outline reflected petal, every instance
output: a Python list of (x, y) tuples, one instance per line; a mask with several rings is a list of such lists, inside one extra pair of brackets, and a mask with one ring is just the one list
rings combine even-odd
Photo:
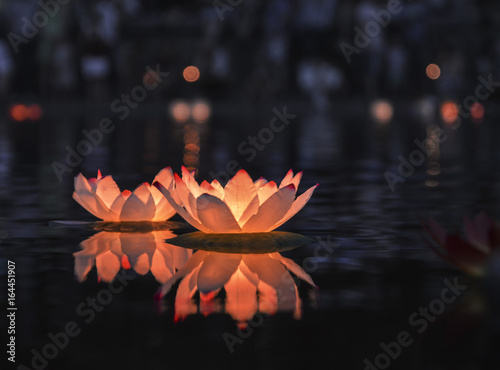
[(147, 274), (149, 272), (150, 268), (150, 262), (148, 254), (144, 253), (143, 253), (137, 257), (135, 261), (135, 264), (133, 264), (134, 269), (138, 274), (143, 275)]
[(274, 315), (278, 310), (278, 296), (275, 288), (274, 288), (262, 281), (260, 281), (258, 286), (259, 300), (259, 311), (266, 314), (270, 315)]
[(151, 265), (151, 272), (155, 277), (157, 281), (163, 284), (170, 278), (173, 276), (173, 271), (170, 270), (170, 267), (161, 251), (157, 249), (154, 253), (152, 258)]
[(271, 253), (270, 256), (275, 259), (279, 261), (281, 263), (290, 271), (294, 274), (300, 279), (305, 281), (310, 284), (310, 285), (315, 287), (316, 286), (313, 281), (310, 275), (305, 272), (302, 268), (302, 267), (290, 259), (286, 258), (282, 256), (278, 253)]
[(270, 258), (269, 254), (259, 255), (245, 254), (242, 258), (245, 264), (252, 272), (256, 273), (261, 281), (263, 281), (271, 286), (275, 289), (279, 288), (281, 285), (285, 274), (288, 274), (284, 266), (278, 261), (276, 259)]
[(164, 243), (164, 238), (170, 238), (175, 235), (170, 231), (136, 232), (110, 232), (104, 231), (92, 236), (80, 244), (83, 249), (78, 252), (74, 253), (75, 263), (75, 274), (79, 280), (84, 280), (95, 260), (99, 277), (105, 281), (111, 281), (121, 268), (128, 269), (132, 268), (139, 274), (144, 275), (150, 271), (162, 284), (171, 278), (174, 272), (186, 263), (191, 253), (189, 250)]
[(188, 275), (180, 283), (177, 290), (175, 302), (175, 319), (176, 323), (179, 319), (183, 320), (189, 315), (197, 313), (197, 305), (192, 301), (192, 297), (196, 291), (196, 285), (194, 285), (194, 288), (190, 286), (190, 281), (197, 278), (200, 266), (198, 266)]
[(209, 255), (210, 252), (202, 251), (198, 251), (192, 255), (184, 266), (179, 269), (176, 274), (166, 282), (162, 287), (160, 294), (162, 296), (169, 292), (173, 284), (182, 279), (193, 271), (197, 267), (202, 263), (205, 257)]
[(214, 291), (223, 287), (224, 285), (236, 271), (241, 261), (241, 255), (235, 254), (224, 254), (210, 253), (204, 260), (198, 276), (198, 288), (201, 293), (208, 293)]
[(75, 266), (74, 271), (78, 281), (81, 282), (85, 280), (92, 267), (94, 264), (95, 259), (95, 255), (79, 255), (76, 253), (74, 254), (75, 260)]
[(111, 282), (119, 271), (121, 267), (121, 262), (117, 255), (111, 252), (112, 251), (108, 251), (101, 254), (96, 257), (96, 265), (99, 277), (106, 282)]
[(224, 287), (226, 292), (225, 308), (227, 313), (230, 314), (233, 319), (239, 322), (244, 322), (250, 320), (255, 314), (258, 308), (257, 295), (257, 289), (256, 285), (252, 284), (240, 270), (237, 270), (231, 277)]
[(144, 275), (149, 271), (150, 263), (149, 261), (156, 250), (156, 242), (152, 233), (121, 233), (120, 236), (121, 249), (124, 254), (126, 254), (132, 266), (137, 273)]

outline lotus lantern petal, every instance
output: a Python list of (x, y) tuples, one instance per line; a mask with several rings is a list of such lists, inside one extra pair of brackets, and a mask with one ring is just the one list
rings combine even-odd
[(181, 177), (176, 174), (172, 174), (174, 180), (168, 186), (160, 181), (153, 183), (163, 194), (177, 212), (192, 226), (206, 233), (251, 233), (272, 231), (283, 224), (303, 208), (318, 185), (313, 186), (296, 198), (296, 194), (302, 175), (302, 171), (294, 175), (292, 169), (288, 172), (279, 186), (273, 181), (268, 181), (263, 178), (253, 181), (246, 171), (240, 169), (224, 188), (216, 179), (209, 183), (205, 180), (200, 184), (196, 181), (193, 174), (183, 167)]
[[(95, 216), (105, 221), (113, 221), (117, 222), (126, 221), (164, 221), (173, 216), (176, 212), (162, 194), (157, 188), (147, 183), (143, 183), (132, 192), (128, 190), (121, 191), (111, 176), (102, 176), (99, 170), (96, 178), (91, 178), (87, 180), (81, 173), (75, 177), (73, 198), (83, 207)], [(173, 181), (171, 168), (165, 168), (158, 173), (153, 181), (161, 182), (163, 184), (168, 184)]]

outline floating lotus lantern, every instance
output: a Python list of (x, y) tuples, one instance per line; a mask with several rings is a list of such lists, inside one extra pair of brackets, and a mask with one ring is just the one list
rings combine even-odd
[(203, 181), (200, 185), (196, 181), (193, 174), (183, 167), (182, 172), (182, 178), (175, 174), (174, 181), (165, 183), (160, 180), (154, 183), (173, 207), (189, 224), (206, 233), (251, 233), (272, 231), (284, 223), (302, 209), (312, 195), (317, 185), (313, 186), (296, 198), (296, 194), (302, 175), (301, 171), (294, 176), (293, 171), (289, 171), (278, 187), (275, 182), (261, 178), (254, 182), (245, 170), (241, 170), (223, 187), (216, 179), (210, 183)]
[[(88, 211), (97, 217), (105, 221), (112, 221), (116, 222), (127, 221), (164, 221), (173, 216), (176, 212), (157, 188), (146, 183), (144, 183), (138, 187), (132, 192), (128, 190), (121, 191), (111, 176), (102, 177), (101, 173), (99, 170), (96, 178), (91, 178), (87, 180), (81, 173), (75, 179), (73, 198), (83, 207)], [(168, 186), (172, 181), (172, 172), (170, 168), (165, 168), (158, 173), (153, 181), (159, 182)]]
[(430, 235), (444, 250), (441, 250), (431, 245), (431, 248), (441, 257), (468, 273), (475, 276), (484, 276), (484, 266), (486, 261), (494, 250), (500, 250), (500, 225), (483, 212), (471, 220), (465, 217), (465, 230), (466, 240), (462, 239), (458, 234), (448, 234), (444, 228), (434, 220), (428, 219), (426, 230)]
[[(297, 319), (301, 317), (301, 300), (299, 296), (297, 284), (291, 274), (308, 283), (310, 287), (315, 287), (311, 278), (301, 267), (291, 260), (281, 256), (279, 253), (251, 254), (221, 253), (204, 251), (196, 251), (178, 272), (163, 285), (160, 296), (164, 296), (180, 280), (175, 299), (176, 319), (183, 319), (188, 315), (198, 311), (193, 298), (196, 292), (200, 292), (200, 311), (205, 314), (221, 311), (221, 308), (242, 326), (258, 312), (272, 315), (279, 311), (292, 312)], [(225, 292), (224, 305), (217, 305), (212, 303), (223, 288)]]
[(99, 232), (81, 243), (82, 250), (74, 253), (75, 263), (75, 275), (79, 281), (84, 281), (91, 269), (95, 265), (100, 279), (107, 282), (112, 281), (121, 268), (128, 269), (134, 269), (139, 275), (146, 275), (150, 270), (159, 283), (165, 283), (181, 267), (185, 264), (193, 252), (189, 249), (179, 247), (164, 243), (165, 239), (173, 238), (174, 234), (170, 231), (155, 231), (144, 233)]

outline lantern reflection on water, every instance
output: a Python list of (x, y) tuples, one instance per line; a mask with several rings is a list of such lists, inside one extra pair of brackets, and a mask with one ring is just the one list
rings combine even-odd
[(144, 233), (132, 232), (128, 233), (118, 232), (107, 232), (103, 231), (92, 236), (80, 244), (83, 249), (78, 252), (74, 253), (75, 261), (75, 274), (79, 281), (85, 280), (92, 267), (96, 265), (98, 277), (102, 280), (108, 282), (113, 280), (121, 268), (128, 269), (133, 268), (139, 275), (146, 275), (150, 270), (159, 283), (165, 283), (179, 268), (183, 266), (192, 254), (191, 250), (165, 243), (164, 240), (176, 236), (170, 231), (155, 231)]
[[(111, 282), (121, 269), (134, 269), (139, 275), (145, 275), (150, 271), (162, 285), (157, 298), (170, 297), (169, 292), (176, 289), (175, 296), (175, 320), (184, 319), (190, 314), (199, 313), (206, 315), (213, 313), (227, 313), (242, 327), (258, 313), (272, 315), (278, 312), (287, 312), (300, 319), (302, 312), (302, 300), (300, 292), (315, 292), (315, 285), (312, 279), (297, 263), (280, 255), (277, 251), (283, 251), (309, 244), (315, 240), (298, 234), (279, 232), (252, 234), (205, 234), (200, 232), (187, 234), (176, 237), (170, 230), (143, 232), (112, 232), (104, 231), (94, 235), (81, 243), (82, 250), (74, 254), (75, 262), (75, 274), (79, 281), (84, 281), (95, 264), (100, 281)], [(200, 246), (195, 253), (190, 247), (194, 243)], [(244, 252), (254, 250), (258, 254)]]
[[(295, 318), (301, 318), (302, 301), (299, 294), (299, 282), (303, 280), (310, 289), (316, 286), (309, 275), (297, 264), (291, 260), (282, 256), (278, 253), (252, 254), (224, 253), (201, 251), (195, 252), (183, 267), (162, 286), (160, 297), (167, 295), (175, 284), (179, 283), (175, 297), (175, 320), (184, 319), (190, 314), (199, 313), (206, 315), (218, 312), (224, 312), (228, 314), (243, 327), (259, 312), (268, 315), (272, 315), (278, 312), (291, 312)], [(194, 298), (199, 292), (199, 300)]]

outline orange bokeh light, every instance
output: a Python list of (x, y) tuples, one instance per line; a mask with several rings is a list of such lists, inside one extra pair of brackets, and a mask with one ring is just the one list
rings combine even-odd
[(426, 73), (427, 77), (434, 80), (439, 78), (441, 73), (440, 67), (438, 65), (434, 64), (429, 64), (426, 68)]
[(27, 106), (23, 104), (16, 104), (11, 106), (9, 112), (12, 119), (19, 122), (27, 120), (37, 120), (41, 118), (42, 114), (42, 109), (40, 105), (36, 104), (31, 105)]
[(183, 129), (184, 137), (184, 151), (183, 162), (185, 166), (190, 171), (197, 171), (199, 163), (200, 141), (200, 136), (198, 126), (195, 124), (186, 124)]
[(34, 104), (28, 107), (27, 108), (27, 118), (31, 120), (37, 120), (41, 118), (42, 116), (42, 109), (39, 104)]
[(188, 104), (184, 102), (176, 102), (172, 105), (171, 112), (171, 113), (174, 119), (179, 122), (184, 122), (188, 120), (190, 116), (191, 113), (190, 108)]
[(210, 107), (207, 103), (203, 102), (198, 102), (192, 105), (192, 114), (194, 119), (199, 122), (203, 122), (207, 120), (210, 116)]
[(483, 105), (480, 103), (474, 103), (472, 106), (470, 111), (472, 119), (474, 123), (480, 123), (484, 117), (485, 110)]
[(392, 106), (389, 102), (381, 100), (376, 102), (372, 103), (370, 109), (372, 116), (377, 122), (382, 123), (388, 123), (391, 119), (393, 115), (393, 110)]
[(199, 153), (200, 149), (199, 145), (194, 144), (192, 143), (188, 143), (190, 144), (186, 144), (184, 148), (186, 152), (197, 153)]
[(160, 80), (158, 73), (157, 73), (153, 70), (147, 70), (143, 76), (143, 83), (145, 86), (146, 87), (154, 87), (158, 84), (158, 80)]
[(197, 166), (199, 162), (199, 158), (200, 158), (197, 153), (193, 153), (190, 152), (186, 153), (185, 153), (183, 158), (182, 159), (185, 165), (188, 166)]
[(198, 68), (194, 66), (189, 66), (184, 69), (183, 74), (184, 79), (189, 82), (194, 82), (198, 80), (200, 76), (200, 73)]
[(450, 124), (454, 123), (458, 117), (458, 115), (459, 111), (457, 106), (456, 103), (448, 101), (448, 102), (443, 103), (441, 106), (441, 114), (442, 118), (445, 123)]
[(22, 104), (15, 104), (17, 105), (13, 105), (10, 109), (10, 115), (13, 120), (18, 121), (18, 122), (23, 121), (27, 118), (28, 112), (28, 111), (27, 107)]

